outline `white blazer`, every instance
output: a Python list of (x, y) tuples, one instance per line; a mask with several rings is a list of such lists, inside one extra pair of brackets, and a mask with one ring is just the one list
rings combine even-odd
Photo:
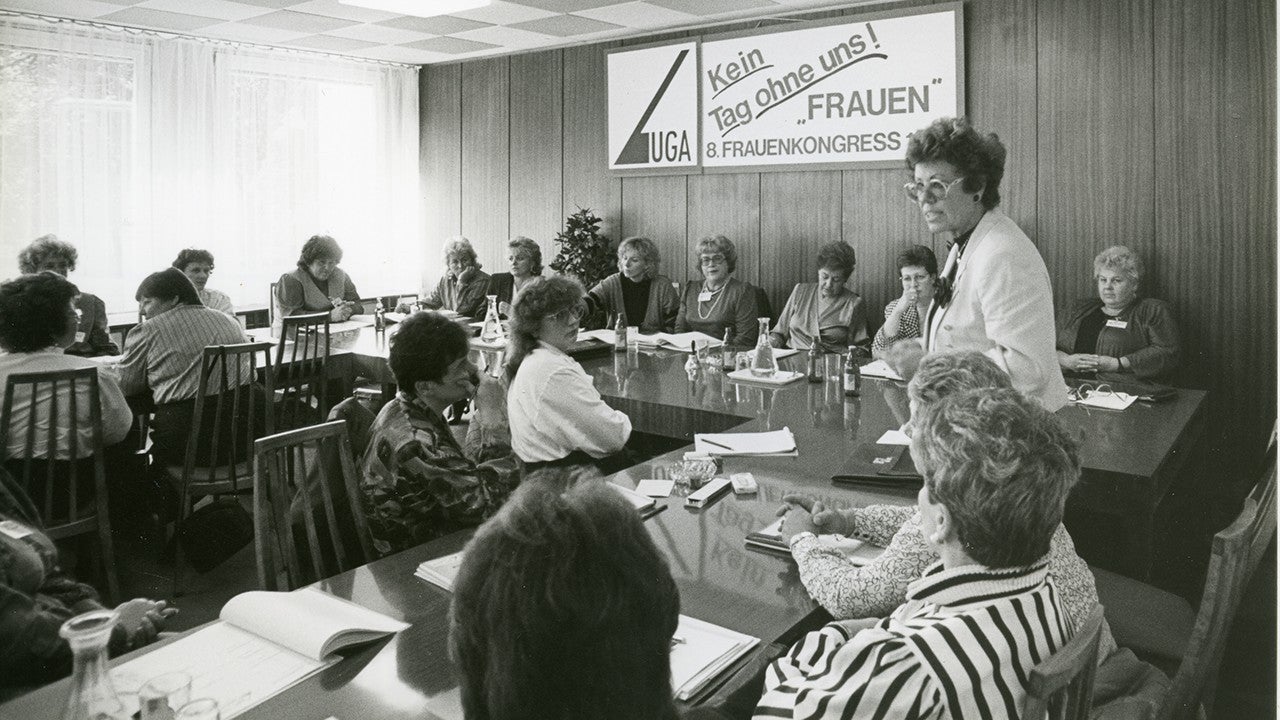
[[(928, 328), (928, 352), (973, 349), (984, 353), (1009, 374), (1015, 388), (1040, 401), (1047, 410), (1054, 411), (1066, 404), (1065, 383), (1056, 358), (1053, 296), (1047, 269), (1037, 249), (1017, 224), (996, 208), (985, 213), (971, 235), (957, 269), (950, 303), (944, 307), (931, 307)], [(952, 247), (941, 275), (947, 275), (957, 262), (957, 247)]]

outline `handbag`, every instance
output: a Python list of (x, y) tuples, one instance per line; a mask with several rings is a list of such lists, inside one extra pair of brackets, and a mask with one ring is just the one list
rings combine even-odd
[(199, 573), (206, 573), (221, 564), (253, 540), (254, 530), (252, 518), (235, 497), (220, 497), (199, 508), (181, 522), (177, 529), (176, 538), (186, 559)]

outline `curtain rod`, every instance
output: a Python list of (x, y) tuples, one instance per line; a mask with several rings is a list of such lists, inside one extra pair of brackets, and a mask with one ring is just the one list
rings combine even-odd
[(322, 51), (308, 50), (213, 38), (113, 24), (87, 20), (44, 15), (0, 9), (0, 18), (9, 17), (40, 21), (53, 25), (67, 24), (100, 30), (136, 35), (142, 35), (165, 39), (180, 39), (235, 48), (245, 48), (270, 52), (278, 52), (401, 68), (419, 70), (418, 65), (328, 53)]

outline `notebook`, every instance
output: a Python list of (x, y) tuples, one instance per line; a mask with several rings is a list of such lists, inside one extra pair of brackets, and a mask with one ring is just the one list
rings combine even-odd
[[(853, 538), (829, 534), (818, 535), (819, 542), (823, 545), (837, 550), (848, 559), (851, 564), (858, 566), (864, 565), (879, 557), (884, 548)], [(744, 544), (750, 549), (791, 557), (790, 549), (780, 530), (786, 518), (781, 518), (766, 527), (747, 535)]]
[(903, 381), (903, 378), (890, 366), (883, 360), (877, 359), (860, 367), (861, 374), (865, 377), (871, 377), (880, 378), (898, 381)]
[(760, 384), (774, 386), (786, 385), (800, 380), (805, 377), (804, 373), (792, 371), (780, 370), (769, 376), (755, 376), (749, 368), (730, 372), (726, 376), (733, 381), (752, 384)]
[(861, 443), (856, 446), (852, 455), (832, 478), (835, 482), (868, 486), (917, 489), (923, 484), (923, 479), (914, 465), (909, 449), (902, 445)]
[(663, 347), (688, 353), (692, 351), (692, 343), (696, 340), (701, 345), (709, 343), (708, 347), (719, 347), (723, 344), (721, 340), (697, 331), (681, 333), (658, 333), (651, 335), (637, 334), (635, 340), (636, 344), (643, 347)]
[(723, 433), (715, 434), (703, 433), (695, 434), (695, 452), (726, 457), (745, 456), (797, 456), (797, 449), (794, 436), (787, 426), (780, 430), (768, 432), (742, 433)]
[(167, 672), (182, 671), (192, 676), (192, 696), (217, 699), (224, 720), (232, 718), (338, 661), (335, 651), (392, 635), (409, 625), (311, 587), (287, 593), (254, 591), (241, 594), (228, 601), (221, 611), (219, 621), (111, 669), (112, 681), (131, 713), (137, 710), (137, 692), (148, 679)]
[(611, 488), (630, 502), (640, 513), (642, 518), (647, 518), (665, 508), (665, 504), (660, 506), (656, 499), (627, 487), (610, 482), (605, 482), (606, 486)]
[(425, 580), (447, 591), (452, 592), (455, 579), (463, 560), (463, 551), (425, 561), (420, 564), (415, 572), (415, 576)]
[(688, 700), (700, 692), (736, 661), (760, 643), (760, 639), (684, 615), (680, 615), (678, 627), (673, 639), (670, 659), (673, 693), (678, 700)]

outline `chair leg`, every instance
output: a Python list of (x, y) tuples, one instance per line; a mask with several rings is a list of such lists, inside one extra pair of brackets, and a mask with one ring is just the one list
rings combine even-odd
[(116, 567), (113, 543), (109, 523), (103, 517), (98, 524), (99, 546), (98, 551), (104, 578), (107, 589), (107, 602), (112, 604), (120, 602), (121, 595)]

